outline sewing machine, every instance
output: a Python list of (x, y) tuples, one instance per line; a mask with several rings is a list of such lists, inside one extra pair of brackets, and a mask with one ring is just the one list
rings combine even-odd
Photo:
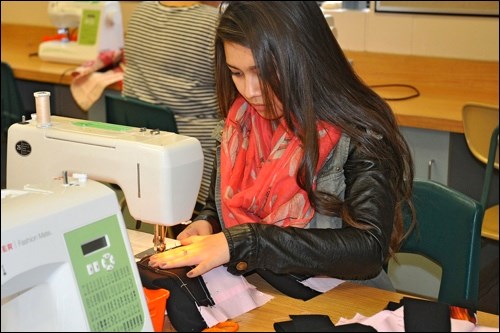
[[(78, 64), (82, 64), (88, 61), (96, 59), (101, 51), (110, 50), (118, 50), (122, 49), (124, 44), (123, 25), (120, 5), (118, 1), (49, 1), (48, 9), (48, 13), (52, 23), (56, 26), (60, 35), (65, 35), (62, 39), (42, 42), (39, 46), (38, 54), (41, 59), (47, 61)], [(70, 30), (78, 27), (78, 36), (76, 41), (69, 40)]]
[(125, 226), (115, 194), (109, 187), (94, 181), (71, 178), (65, 184), (62, 178), (31, 185), (21, 190), (2, 190), (2, 217), (1, 292), (2, 297), (1, 318), (1, 331), (124, 331), (153, 331), (152, 325), (141, 282), (128, 239)]
[(53, 116), (50, 127), (41, 128), (32, 120), (14, 124), (8, 129), (7, 154), (7, 190), (2, 190), (2, 331), (34, 330), (39, 331), (100, 331), (105, 330), (128, 331), (152, 330), (147, 314), (144, 310), (144, 294), (137, 291), (141, 284), (115, 192), (109, 187), (95, 180), (119, 185), (123, 190), (131, 214), (135, 219), (154, 224), (173, 225), (189, 220), (194, 208), (201, 181), (203, 155), (199, 141), (193, 138), (171, 133), (63, 117)]
[(90, 179), (119, 185), (123, 191), (131, 216), (143, 222), (172, 226), (191, 219), (199, 190), (203, 165), (203, 155), (199, 141), (195, 138), (167, 132), (57, 116), (52, 116), (52, 127), (40, 128), (31, 120), (24, 123), (16, 123), (8, 129), (6, 184), (7, 188), (22, 188), (27, 184), (35, 184), (44, 179), (50, 179), (61, 176), (62, 171), (67, 171), (69, 175), (73, 173), (85, 173)]

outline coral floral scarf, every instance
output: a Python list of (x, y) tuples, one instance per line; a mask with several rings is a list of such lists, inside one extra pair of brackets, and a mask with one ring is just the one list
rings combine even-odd
[[(226, 227), (247, 223), (264, 223), (285, 226), (304, 227), (310, 220), (315, 212), (311, 206), (306, 192), (299, 187), (296, 181), (297, 170), (303, 156), (303, 150), (299, 139), (288, 132), (284, 122), (274, 123), (261, 117), (253, 107), (246, 102), (243, 98), (239, 97), (231, 107), (223, 129), (221, 156), (221, 195), (223, 220)], [(322, 122), (317, 126), (320, 134), (320, 149), (319, 166), (323, 165), (329, 153), (336, 145), (340, 137), (340, 131), (331, 125)]]

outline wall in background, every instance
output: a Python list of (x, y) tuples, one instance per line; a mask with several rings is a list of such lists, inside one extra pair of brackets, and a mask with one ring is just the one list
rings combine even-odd
[(390, 53), (467, 59), (499, 61), (499, 17), (472, 16), (383, 13), (374, 11), (374, 4), (372, 0), (370, 10), (323, 10), (327, 14), (331, 14), (334, 19), (334, 24), (337, 31), (337, 38), (341, 46), (346, 50)]
[[(324, 11), (333, 16), (339, 42), (345, 50), (406, 54), (481, 60), (499, 61), (499, 17), (408, 14), (386, 13), (374, 12), (372, 0), (370, 10), (328, 10)], [(1, 22), (41, 26), (52, 26), (47, 13), (48, 1), (1, 1)], [(122, 14), (125, 31), (131, 15), (138, 1), (121, 1)]]

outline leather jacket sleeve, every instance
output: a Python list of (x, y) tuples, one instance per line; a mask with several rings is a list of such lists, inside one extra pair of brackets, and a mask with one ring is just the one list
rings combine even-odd
[[(383, 164), (379, 161), (368, 160), (360, 151), (351, 145), (348, 158), (344, 168), (346, 183), (345, 200), (356, 221), (371, 226), (370, 230), (362, 230), (351, 227), (344, 223), (341, 229), (305, 229), (262, 224), (245, 224), (229, 228), (223, 230), (229, 244), (230, 260), (226, 265), (232, 274), (242, 274), (258, 268), (266, 269), (279, 274), (325, 275), (342, 279), (368, 279), (377, 275), (381, 270), (388, 252), (388, 247), (393, 224), (395, 201), (389, 185), (390, 180), (386, 174)], [(207, 217), (218, 220), (216, 206), (212, 196), (206, 210), (200, 213), (201, 218), (207, 219)], [(214, 195), (212, 188), (209, 196)]]

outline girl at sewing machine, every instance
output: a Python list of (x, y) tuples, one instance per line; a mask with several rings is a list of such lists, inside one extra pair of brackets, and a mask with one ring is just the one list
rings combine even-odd
[(398, 248), (403, 235), (402, 206), (409, 201), (412, 189), (413, 167), (409, 149), (399, 130), (390, 107), (357, 77), (334, 37), (317, 3), (309, 1), (288, 2), (274, 1), (231, 1), (224, 4), (216, 34), (216, 72), (218, 101), (225, 121), (220, 138), (209, 197), (199, 216), (178, 237), (183, 246), (152, 256), (149, 265), (166, 269), (181, 266), (195, 265), (187, 276), (198, 276), (222, 264), (233, 274), (245, 274), (257, 269), (278, 274), (323, 275), (344, 279), (392, 290), (392, 286), (383, 268), (384, 263)]

